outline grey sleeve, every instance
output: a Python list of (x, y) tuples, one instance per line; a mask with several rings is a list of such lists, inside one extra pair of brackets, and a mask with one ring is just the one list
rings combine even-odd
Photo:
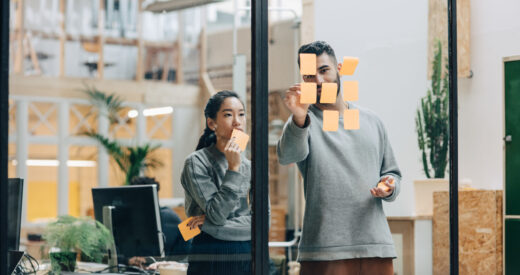
[(234, 208), (239, 198), (241, 184), (245, 179), (243, 175), (235, 171), (227, 170), (219, 190), (215, 182), (208, 173), (206, 168), (201, 161), (195, 158), (186, 160), (184, 169), (182, 176), (183, 186), (193, 199), (204, 211), (207, 219), (216, 225), (223, 225)]
[(277, 153), (280, 164), (285, 165), (292, 163), (298, 162), (302, 161), (306, 159), (309, 153), (309, 146), (308, 142), (309, 134), (310, 117), (307, 114), (307, 118), (303, 128), (298, 127), (293, 121), (292, 114), (291, 116), (285, 125), (283, 130), (282, 135), (277, 145)]
[(386, 176), (390, 176), (394, 178), (394, 182), (395, 186), (394, 192), (389, 196), (382, 199), (388, 202), (394, 201), (400, 192), (401, 186), (401, 173), (396, 160), (385, 130), (383, 129), (384, 135), (384, 139), (383, 158), (380, 173), (380, 180)]

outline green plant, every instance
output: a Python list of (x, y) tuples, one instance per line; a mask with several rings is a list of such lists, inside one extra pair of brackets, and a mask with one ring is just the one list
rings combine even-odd
[(441, 42), (437, 39), (432, 68), (431, 88), (427, 92), (426, 96), (421, 99), (421, 104), (417, 111), (415, 121), (419, 147), (422, 152), (422, 158), (423, 168), (427, 178), (431, 178), (433, 173), (433, 178), (444, 178), (445, 173), (448, 161), (449, 127), (448, 92), (449, 83), (448, 78), (448, 68), (446, 67), (443, 74), (442, 65), (442, 49)]
[[(125, 184), (129, 184), (133, 178), (143, 173), (149, 168), (157, 168), (164, 164), (156, 158), (152, 157), (152, 153), (157, 150), (160, 146), (147, 143), (143, 145), (130, 147), (121, 145), (121, 144), (106, 137), (94, 131), (84, 131), (83, 134), (96, 140), (103, 146), (115, 161), (122, 172), (125, 173)], [(118, 123), (119, 113), (123, 107), (123, 100), (114, 94), (106, 94), (93, 87), (86, 86), (84, 92), (89, 98), (90, 103), (97, 108), (100, 114), (108, 117), (111, 126)]]
[(113, 242), (112, 236), (107, 228), (102, 224), (88, 217), (84, 217), (60, 216), (56, 221), (49, 224), (45, 228), (43, 237), (50, 246), (58, 248), (63, 252), (75, 252), (79, 250), (90, 259), (96, 262), (101, 262), (102, 259), (108, 248)]
[(112, 141), (105, 137), (95, 132), (85, 132), (85, 135), (95, 139), (104, 147), (117, 164), (120, 169), (125, 173), (125, 184), (130, 184), (131, 180), (142, 173), (149, 168), (156, 168), (163, 165), (160, 160), (151, 156), (152, 153), (160, 147), (157, 145), (145, 144), (141, 146), (127, 147), (120, 145), (117, 141)]

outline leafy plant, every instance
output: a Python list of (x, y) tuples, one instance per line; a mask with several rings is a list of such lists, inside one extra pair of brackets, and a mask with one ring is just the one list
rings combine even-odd
[(163, 164), (160, 160), (151, 156), (151, 154), (161, 146), (154, 146), (150, 144), (145, 144), (141, 146), (127, 147), (120, 145), (117, 141), (112, 141), (105, 137), (95, 132), (87, 132), (84, 134), (95, 139), (104, 147), (117, 164), (118, 166), (126, 175), (125, 182), (128, 185), (134, 177), (138, 176), (149, 168), (156, 168), (162, 166)]
[(118, 120), (118, 113), (123, 109), (123, 105), (124, 101), (118, 96), (114, 94), (107, 94), (103, 92), (92, 86), (85, 85), (85, 89), (82, 91), (89, 97), (89, 101), (101, 112), (102, 115), (108, 116), (110, 124), (115, 124)]
[(449, 130), (448, 89), (449, 85), (448, 76), (448, 70), (447, 65), (443, 74), (442, 67), (442, 49), (441, 42), (437, 40), (432, 66), (433, 70), (431, 82), (431, 87), (427, 92), (426, 96), (421, 99), (421, 105), (417, 110), (415, 122), (416, 122), (416, 129), (418, 136), (418, 144), (422, 154), (423, 169), (427, 178), (440, 178), (444, 178), (448, 160)]
[(96, 262), (101, 262), (102, 259), (108, 248), (113, 242), (112, 236), (107, 228), (103, 224), (88, 217), (84, 217), (60, 216), (56, 221), (47, 225), (44, 231), (43, 237), (50, 246), (59, 248), (62, 252), (75, 251), (79, 250), (86, 256)]
[[(104, 147), (117, 164), (117, 165), (125, 175), (125, 184), (129, 184), (133, 178), (143, 173), (149, 168), (156, 168), (164, 165), (160, 160), (151, 156), (152, 153), (157, 150), (160, 146), (147, 143), (143, 145), (130, 147), (124, 146), (118, 142), (110, 139), (92, 130), (83, 132), (83, 134), (96, 140)], [(100, 114), (108, 117), (111, 126), (119, 122), (119, 113), (123, 108), (124, 101), (119, 97), (114, 94), (106, 94), (93, 87), (86, 86), (85, 93), (89, 98), (90, 102), (99, 110)]]

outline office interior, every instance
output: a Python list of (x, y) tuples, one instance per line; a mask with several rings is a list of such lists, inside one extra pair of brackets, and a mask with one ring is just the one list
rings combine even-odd
[[(193, 152), (206, 125), (203, 111), (209, 97), (221, 90), (234, 90), (244, 103), (247, 121), (246, 133), (251, 134), (252, 88), (252, 0), (9, 0), (9, 43), (8, 170), (11, 212), (8, 223), (17, 241), (11, 249), (25, 252), (20, 264), (27, 271), (38, 262), (40, 275), (50, 268), (50, 253), (55, 250), (43, 237), (45, 230), (59, 217), (70, 216), (103, 223), (103, 207), (96, 206), (94, 194), (110, 200), (109, 192), (121, 192), (121, 204), (133, 209), (125, 219), (136, 219), (144, 228), (136, 239), (147, 239), (152, 255), (131, 255), (143, 257), (145, 261), (132, 268), (112, 268), (108, 251), (97, 264), (79, 254), (76, 272), (146, 272), (151, 265), (163, 274), (186, 274), (188, 252), (173, 256), (163, 251), (169, 236), (153, 234), (161, 225), (160, 209), (168, 208), (183, 221), (187, 219), (181, 175), (186, 157)], [(356, 103), (373, 111), (384, 124), (402, 175), (401, 192), (396, 200), (383, 205), (397, 255), (393, 262), (394, 274), (450, 274), (450, 265), (458, 265), (459, 274), (520, 274), (520, 265), (516, 260), (520, 243), (520, 204), (517, 199), (519, 176), (520, 150), (515, 137), (520, 135), (520, 22), (517, 18), (520, 1), (461, 0), (457, 1), (458, 185), (458, 263), (450, 263), (450, 240), (449, 149), (446, 141), (437, 143), (436, 151), (446, 154), (440, 169), (432, 166), (431, 147), (420, 149), (418, 118), (428, 95), (438, 83), (442, 91), (448, 84), (448, 0), (360, 1), (270, 0), (268, 12), (268, 75), (268, 121), (259, 122), (268, 124), (268, 181), (270, 212), (269, 242), (270, 274), (299, 274), (298, 251), (306, 206), (305, 201), (302, 178), (296, 164), (282, 165), (278, 162), (276, 146), (290, 113), (283, 102), (286, 89), (303, 80), (297, 62), (299, 46), (318, 40), (326, 41), (333, 47), (340, 62), (346, 57), (358, 57), (359, 63), (353, 75), (340, 78), (359, 82), (359, 98)], [(135, 175), (153, 178), (160, 183), (160, 188), (130, 186), (129, 167), (98, 138), (103, 136), (127, 155), (134, 150), (146, 150), (145, 165)], [(448, 128), (448, 109), (437, 120)], [(116, 238), (115, 247), (124, 247), (126, 235)], [(250, 143), (244, 155), (251, 159), (252, 148)], [(142, 195), (123, 197), (134, 189)], [(131, 267), (127, 256), (118, 263)], [(435, 62), (441, 62), (439, 74), (435, 74)], [(437, 127), (428, 123), (425, 131)]]

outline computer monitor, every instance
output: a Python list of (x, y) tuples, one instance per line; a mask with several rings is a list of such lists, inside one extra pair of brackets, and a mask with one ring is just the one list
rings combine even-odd
[[(156, 185), (135, 185), (131, 186), (92, 188), (95, 219), (103, 223), (103, 208), (105, 208), (105, 225), (111, 229), (114, 237), (116, 254), (118, 262), (125, 261), (134, 256), (157, 256), (164, 257), (164, 243), (161, 225), (158, 198)], [(107, 219), (107, 213), (112, 218)]]
[(23, 198), (23, 179), (17, 178), (9, 178), (8, 181), (8, 229), (7, 233), (8, 241), (8, 250), (19, 250), (21, 223), (22, 202)]

